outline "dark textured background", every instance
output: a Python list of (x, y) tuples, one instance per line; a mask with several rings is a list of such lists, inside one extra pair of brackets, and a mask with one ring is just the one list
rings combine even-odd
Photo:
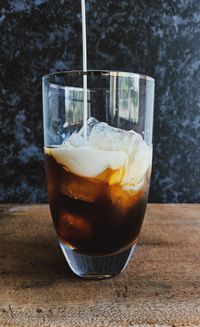
[[(200, 25), (200, 0), (143, 0), (131, 1), (87, 0), (88, 60), (88, 69), (116, 69), (148, 74), (156, 78), (156, 98), (155, 109), (153, 174), (150, 195), (150, 202), (199, 202), (200, 198), (199, 182), (200, 178)], [(41, 76), (50, 72), (82, 68), (80, 0), (48, 1), (43, 0), (19, 1), (0, 0), (1, 9), (0, 28), (1, 49), (0, 54), (0, 101), (1, 119), (0, 123), (1, 143), (0, 151), (1, 165), (0, 200), (10, 202), (25, 202), (46, 201), (42, 150), (43, 142), (42, 131)]]

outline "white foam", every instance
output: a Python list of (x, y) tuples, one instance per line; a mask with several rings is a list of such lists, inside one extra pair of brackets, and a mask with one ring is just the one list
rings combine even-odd
[(69, 143), (67, 144), (65, 143), (64, 145), (56, 148), (51, 148), (51, 153), (57, 162), (65, 168), (75, 174), (85, 177), (94, 177), (100, 174), (107, 169), (110, 168), (114, 170), (118, 169), (124, 166), (127, 159), (126, 154), (122, 151), (105, 151), (97, 149), (91, 146), (82, 146), (80, 147), (74, 146)]
[(116, 182), (125, 185), (130, 188), (130, 186), (143, 185), (144, 177), (151, 165), (152, 157), (152, 149), (144, 141), (141, 135), (133, 131), (124, 131), (124, 130), (112, 127), (105, 123), (99, 123), (95, 118), (89, 117), (87, 124), (87, 137), (88, 141), (86, 145), (84, 143), (84, 134), (82, 128), (79, 132), (74, 133), (60, 146), (50, 150), (51, 154), (59, 164), (73, 173), (85, 177), (95, 177), (109, 168), (115, 170), (123, 168), (124, 173), (120, 175), (120, 180), (116, 178)]

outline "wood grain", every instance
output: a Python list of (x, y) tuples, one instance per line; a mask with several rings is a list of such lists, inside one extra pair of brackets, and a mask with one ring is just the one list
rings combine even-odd
[(47, 205), (0, 205), (0, 326), (24, 326), (28, 327), (37, 326), (76, 327), (89, 326), (93, 327), (158, 326), (200, 326), (200, 205), (190, 204), (170, 205), (152, 204), (148, 206), (145, 220), (137, 249), (125, 271), (114, 278), (102, 281), (90, 281), (77, 278), (70, 271), (58, 246), (55, 234)]

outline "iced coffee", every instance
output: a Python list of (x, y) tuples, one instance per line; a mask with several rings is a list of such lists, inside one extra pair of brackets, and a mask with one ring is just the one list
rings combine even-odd
[(127, 248), (136, 243), (142, 224), (147, 202), (152, 156), (152, 149), (144, 141), (141, 135), (133, 131), (126, 131), (112, 127), (93, 118), (89, 118), (87, 126), (87, 141), (83, 136), (83, 129), (74, 133), (59, 146), (45, 147), (46, 170), (47, 174), (49, 203), (56, 231), (61, 242), (83, 254), (96, 255), (112, 254)]

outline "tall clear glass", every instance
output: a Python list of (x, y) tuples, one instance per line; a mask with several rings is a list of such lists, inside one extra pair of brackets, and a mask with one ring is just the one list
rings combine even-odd
[[(85, 73), (81, 71), (52, 73), (43, 77), (43, 108), (44, 130), (44, 147), (48, 188), (48, 194), (50, 209), (60, 246), (69, 265), (74, 273), (81, 277), (97, 279), (109, 277), (119, 273), (125, 268), (136, 245), (141, 228), (147, 204), (151, 170), (152, 154), (153, 109), (154, 105), (154, 79), (147, 76), (131, 73), (108, 71), (89, 71)], [(87, 75), (87, 115), (88, 119), (87, 128), (87, 139), (84, 138), (83, 121), (83, 73)]]

